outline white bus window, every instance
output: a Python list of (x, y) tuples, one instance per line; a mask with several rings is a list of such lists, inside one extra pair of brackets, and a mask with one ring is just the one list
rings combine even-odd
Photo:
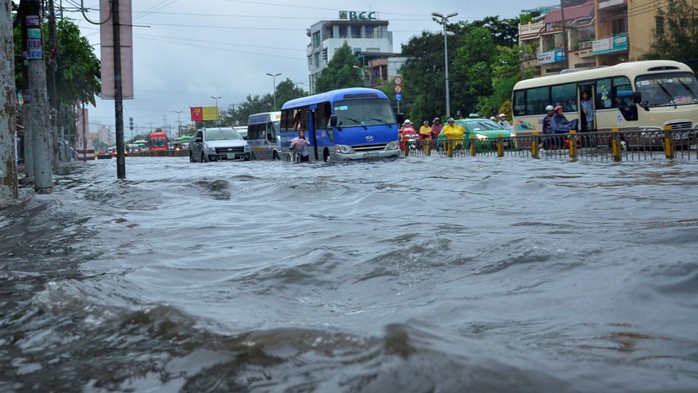
[(565, 111), (577, 111), (577, 89), (575, 83), (568, 83), (568, 84), (552, 86), (551, 98), (554, 103), (553, 105), (562, 105)]
[(596, 90), (595, 105), (597, 109), (608, 109), (613, 108), (614, 104), (613, 103), (611, 78), (606, 78), (597, 81)]

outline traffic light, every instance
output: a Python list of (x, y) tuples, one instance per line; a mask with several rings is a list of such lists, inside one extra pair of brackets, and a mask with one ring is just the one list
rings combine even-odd
[(129, 127), (132, 132), (134, 129), (133, 117), (129, 117)]

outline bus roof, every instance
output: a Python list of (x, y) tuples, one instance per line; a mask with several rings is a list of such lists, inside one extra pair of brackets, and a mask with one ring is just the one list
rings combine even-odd
[(691, 68), (685, 64), (680, 62), (669, 60), (649, 60), (647, 61), (638, 61), (621, 63), (616, 65), (596, 68), (534, 78), (520, 81), (514, 86), (514, 90), (580, 81), (591, 80), (600, 78), (624, 75), (632, 77), (638, 75), (654, 72), (663, 71), (685, 71), (692, 72)]
[(288, 101), (282, 106), (282, 110), (292, 108), (305, 106), (327, 101), (332, 102), (340, 100), (363, 98), (376, 98), (387, 99), (387, 96), (380, 90), (369, 88), (358, 87), (356, 88), (347, 88), (334, 90), (310, 96), (295, 99)]
[(253, 124), (262, 124), (266, 123), (270, 120), (279, 121), (281, 117), (281, 111), (276, 111), (274, 112), (265, 112), (253, 114), (249, 115), (248, 120), (248, 125)]

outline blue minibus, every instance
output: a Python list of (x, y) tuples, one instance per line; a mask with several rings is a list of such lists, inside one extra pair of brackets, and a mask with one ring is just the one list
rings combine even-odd
[(387, 96), (379, 90), (368, 88), (344, 88), (288, 101), (282, 106), (280, 128), (280, 147), (287, 159), (294, 159), (289, 147), (292, 139), (298, 135), (298, 127), (303, 129), (310, 144), (310, 160), (336, 161), (375, 158), (398, 157), (400, 154), (398, 136), (398, 124), (402, 120), (396, 118)]

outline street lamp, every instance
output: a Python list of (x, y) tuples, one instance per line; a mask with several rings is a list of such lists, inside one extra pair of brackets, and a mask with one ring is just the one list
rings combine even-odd
[(447, 34), (447, 27), (448, 19), (459, 14), (456, 12), (451, 13), (445, 16), (441, 13), (433, 12), (432, 14), (434, 21), (439, 22), (439, 21), (443, 24), (444, 44), (445, 68), (445, 83), (446, 111), (446, 118), (450, 117), (450, 105), (449, 82), (448, 57)]
[(220, 114), (219, 108), (218, 105), (218, 100), (222, 98), (222, 96), (211, 96), (211, 98), (215, 100), (216, 112), (216, 120), (219, 120)]
[(274, 109), (272, 110), (276, 111), (277, 106), (276, 97), (276, 87), (275, 78), (283, 74), (279, 73), (274, 74), (270, 73), (266, 73), (266, 75), (271, 76), (273, 79), (273, 96), (274, 102), (273, 100), (274, 105)]
[(173, 112), (177, 113), (178, 118), (177, 123), (178, 126), (177, 131), (177, 136), (180, 136), (181, 134), (181, 127), (180, 114), (184, 111), (175, 111)]
[(353, 68), (356, 69), (360, 70), (362, 79), (364, 83), (364, 86), (369, 86), (371, 85), (367, 84), (367, 73), (364, 67), (362, 67), (354, 65)]

